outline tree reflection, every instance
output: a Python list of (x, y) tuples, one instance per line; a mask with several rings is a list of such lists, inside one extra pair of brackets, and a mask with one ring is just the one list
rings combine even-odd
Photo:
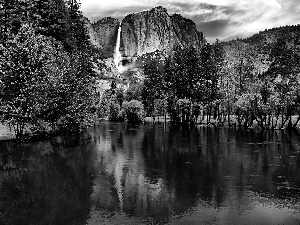
[[(148, 125), (128, 125), (124, 123), (103, 123), (80, 136), (64, 138), (60, 137), (47, 141), (28, 144), (20, 144), (5, 142), (0, 142), (0, 224), (85, 224), (91, 221), (98, 223), (109, 224), (116, 218), (119, 223), (125, 219), (135, 224), (146, 223), (168, 223), (190, 212), (201, 212), (206, 209), (207, 216), (214, 212), (216, 217), (218, 210), (225, 209), (224, 221), (229, 223), (242, 218), (244, 209), (257, 209), (251, 195), (285, 199), (296, 203), (300, 198), (300, 137), (296, 134), (287, 134), (282, 132), (258, 133), (224, 128), (216, 129), (201, 127), (195, 128), (166, 126), (162, 124)], [(228, 213), (232, 210), (236, 213), (232, 221)]]
[[(285, 166), (290, 163), (289, 151), (300, 141), (295, 139), (286, 146), (281, 147), (285, 150), (277, 152), (274, 143), (275, 135), (260, 136), (261, 134), (230, 129), (193, 128), (179, 127), (173, 128), (162, 125), (136, 126), (134, 127), (122, 124), (109, 125), (109, 132), (107, 125), (99, 126), (100, 143), (97, 148), (97, 156), (100, 163), (97, 168), (97, 176), (92, 199), (97, 203), (98, 210), (104, 209), (119, 213), (124, 212), (128, 215), (141, 218), (151, 218), (158, 222), (166, 222), (173, 214), (182, 214), (202, 204), (214, 207), (223, 207), (229, 205), (242, 209), (250, 204), (251, 200), (244, 195), (245, 191), (263, 192), (267, 193), (278, 194), (275, 183), (277, 174), (287, 174), (293, 171), (297, 171), (297, 167), (290, 168)], [(282, 138), (286, 138), (285, 134), (278, 134)], [(279, 163), (280, 166), (271, 166)]]
[(6, 142), (0, 143), (1, 166), (0, 177), (0, 224), (82, 224), (88, 216), (90, 208), (90, 195), (92, 191), (92, 178), (93, 169), (91, 161), (93, 145), (88, 145), (84, 146), (80, 145), (77, 138), (69, 138), (67, 139), (58, 137), (46, 142), (40, 142), (28, 144), (18, 144)]

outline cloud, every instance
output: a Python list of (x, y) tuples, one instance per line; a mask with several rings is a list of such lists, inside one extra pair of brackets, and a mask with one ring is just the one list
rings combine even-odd
[(252, 0), (251, 4), (247, 4), (243, 3), (234, 5), (234, 10), (228, 14), (228, 18), (231, 22), (232, 26), (229, 26), (226, 31), (227, 37), (224, 38), (227, 39), (231, 36), (232, 37), (245, 37), (250, 36), (258, 32), (269, 28), (282, 26), (295, 24), (300, 20), (299, 11), (299, 7), (297, 4), (298, 11), (294, 9), (295, 5), (295, 1), (285, 1), (271, 0), (264, 1), (258, 0)]
[(216, 38), (218, 38), (222, 37), (222, 35), (227, 29), (229, 25), (230, 27), (230, 20), (213, 20), (215, 21), (201, 22), (196, 23), (197, 29), (201, 31), (205, 34), (207, 41), (211, 43), (215, 41)]
[(217, 38), (221, 39), (227, 39), (231, 37), (243, 37), (250, 36), (262, 30), (274, 27), (296, 24), (300, 22), (300, 7), (299, 0), (210, 0), (138, 0), (110, 0), (106, 1), (94, 0), (82, 0), (82, 10), (87, 17), (92, 21), (98, 20), (101, 18), (109, 16), (122, 20), (128, 14), (137, 12), (147, 10), (159, 5), (167, 8), (169, 14), (178, 13), (185, 17), (193, 20), (196, 24), (198, 29), (203, 32), (209, 42), (213, 41)]
[(113, 9), (106, 10), (99, 13), (99, 9), (97, 8), (91, 8), (85, 11), (84, 15), (92, 22), (97, 21), (105, 17), (110, 17), (118, 19), (120, 21), (127, 15), (132, 13), (137, 12), (143, 11), (149, 9), (148, 7), (140, 6), (127, 6), (129, 7), (124, 7), (117, 11)]

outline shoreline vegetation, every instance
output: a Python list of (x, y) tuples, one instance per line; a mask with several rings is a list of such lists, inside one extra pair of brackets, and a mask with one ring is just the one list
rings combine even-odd
[[(220, 128), (224, 128), (241, 129), (245, 130), (245, 128), (241, 123), (239, 126), (237, 116), (230, 116), (230, 124), (226, 120), (221, 122), (217, 119), (212, 118), (208, 119), (206, 116), (202, 119), (198, 118), (197, 122), (191, 124), (187, 124), (179, 123), (176, 125), (186, 125), (190, 127), (201, 127)], [(52, 132), (50, 129), (47, 131), (37, 133), (33, 133), (30, 129), (26, 129), (24, 133), (24, 137), (21, 141), (29, 142), (32, 141), (39, 141), (47, 139), (54, 136), (66, 135), (72, 133), (68, 133)], [(148, 116), (143, 118), (143, 120), (139, 123), (146, 124), (158, 124), (162, 123), (174, 125), (171, 120), (171, 116)], [(15, 134), (12, 128), (6, 125), (0, 124), (0, 142), (5, 141), (12, 141), (16, 140)], [(267, 129), (262, 129), (257, 122), (253, 122), (253, 126), (246, 128), (246, 130), (254, 130), (257, 132), (268, 131), (285, 130), (290, 129), (286, 126), (282, 127), (282, 120), (281, 123), (278, 123), (278, 126), (273, 128)], [(113, 122), (107, 117), (105, 118), (101, 118), (94, 122), (93, 126), (97, 126), (99, 123), (104, 121), (109, 122)], [(292, 123), (295, 124), (297, 120), (297, 116), (292, 116)], [(299, 130), (300, 128), (300, 122), (296, 127), (292, 128)]]
[[(95, 104), (98, 100), (99, 94), (97, 87), (97, 74), (93, 69), (92, 56), (97, 57), (97, 49), (91, 45), (79, 2), (75, 0), (52, 0), (40, 1), (30, 0), (26, 1), (15, 0), (11, 1), (4, 1), (0, 6), (0, 32), (0, 123), (7, 125), (14, 134), (15, 139), (21, 141), (28, 138), (28, 133), (33, 134), (37, 133), (41, 135), (51, 133), (79, 132), (92, 122), (95, 110)], [(8, 133), (6, 128), (4, 133)]]

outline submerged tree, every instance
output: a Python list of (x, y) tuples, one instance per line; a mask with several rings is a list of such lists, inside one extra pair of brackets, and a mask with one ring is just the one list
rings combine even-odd
[[(270, 93), (269, 97), (277, 96), (279, 103), (277, 109), (277, 120), (279, 115), (282, 115), (281, 122), (281, 128), (289, 121), (291, 127), (291, 117), (294, 113), (299, 114), (299, 103), (300, 85), (299, 81), (300, 69), (299, 60), (300, 62), (300, 56), (297, 48), (293, 47), (288, 47), (284, 39), (278, 39), (273, 48), (270, 55), (272, 62), (268, 70), (263, 74), (263, 78), (267, 81), (268, 89), (266, 90)], [(294, 125), (295, 127), (300, 119), (299, 117)]]

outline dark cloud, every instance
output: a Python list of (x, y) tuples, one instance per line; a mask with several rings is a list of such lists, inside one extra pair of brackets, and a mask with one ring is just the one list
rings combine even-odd
[(105, 17), (111, 17), (119, 20), (120, 21), (126, 16), (130, 14), (140, 12), (145, 10), (149, 10), (150, 9), (144, 6), (137, 6), (135, 7), (123, 7), (118, 10), (119, 11), (113, 10), (109, 10), (101, 11), (101, 13), (99, 13), (99, 9), (95, 8), (96, 9), (91, 9), (88, 11), (84, 12), (84, 16), (86, 16), (91, 22), (97, 21)]
[(213, 39), (219, 38), (223, 36), (223, 34), (230, 25), (230, 21), (228, 20), (213, 20), (215, 21), (201, 22), (201, 21), (196, 23), (197, 29), (202, 32), (203, 32), (207, 39), (209, 39), (208, 41), (212, 40), (211, 39), (215, 40)]

